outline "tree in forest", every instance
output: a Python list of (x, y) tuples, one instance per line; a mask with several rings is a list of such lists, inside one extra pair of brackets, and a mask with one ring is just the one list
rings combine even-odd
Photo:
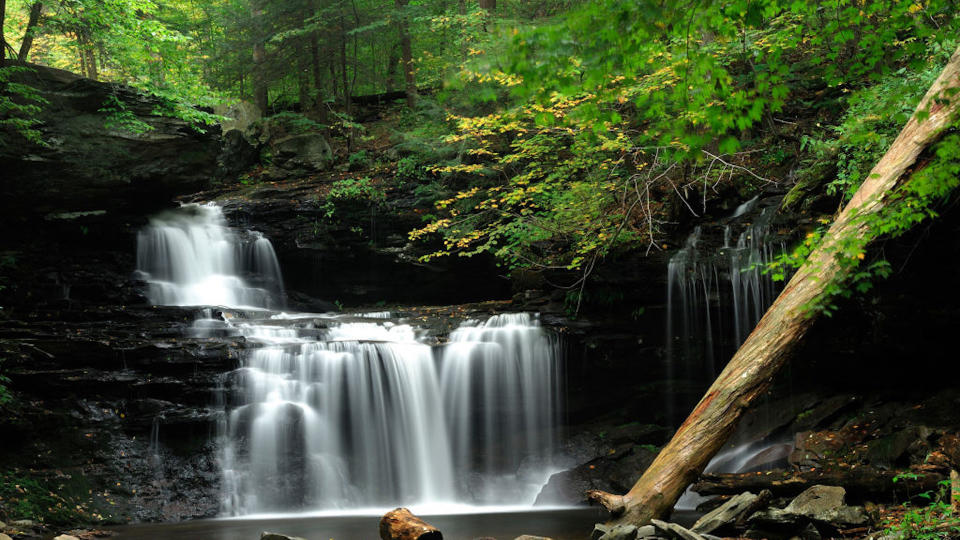
[(5, 65), (7, 47), (7, 43), (5, 37), (6, 2), (6, 0), (0, 0), (0, 69)]
[(43, 7), (42, 2), (38, 1), (31, 4), (28, 21), (17, 56), (17, 59), (21, 62), (26, 62), (34, 40), (34, 36), (38, 28), (39, 22)]
[(417, 91), (415, 77), (415, 69), (413, 64), (411, 38), (409, 31), (409, 27), (408, 16), (405, 9), (410, 1), (406, 0), (395, 0), (395, 4), (397, 9), (397, 23), (401, 52), (401, 58), (405, 83), (405, 89), (407, 102), (407, 106), (411, 108), (415, 106), (417, 95)]

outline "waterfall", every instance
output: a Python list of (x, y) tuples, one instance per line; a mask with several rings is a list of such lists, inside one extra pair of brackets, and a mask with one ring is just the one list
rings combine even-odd
[(237, 325), (242, 334), (265, 345), (249, 352), (237, 375), (234, 405), (228, 413), (224, 458), (225, 486), (224, 511), (230, 515), (298, 510), (322, 510), (399, 505), (530, 505), (549, 476), (559, 405), (559, 368), (556, 344), (529, 314), (497, 315), (483, 322), (470, 321), (450, 335), (450, 343), (436, 348), (418, 341), (414, 327), (390, 322), (338, 322), (332, 318), (316, 338), (309, 322), (300, 338), (298, 329), (252, 324)]
[[(425, 332), (381, 310), (352, 317), (254, 311), (235, 316), (207, 307), (194, 324), (191, 335), (209, 338), (243, 335), (250, 346), (242, 353), (238, 370), (225, 374), (215, 400), (224, 414), (217, 427), (223, 483), (222, 510), (227, 515), (368, 508), (407, 505), (434, 511), (464, 506), (531, 506), (550, 475), (560, 413), (560, 350), (555, 336), (540, 326), (537, 316), (525, 313), (503, 314), (465, 322), (443, 343), (428, 343), (419, 336)], [(193, 205), (153, 219), (138, 239), (138, 269), (150, 286), (150, 301), (161, 304), (272, 308), (283, 295), (279, 265), (268, 240), (261, 235), (229, 230), (218, 207)]]
[[(669, 260), (667, 280), (666, 351), (666, 375), (668, 380), (667, 421), (673, 424), (677, 422), (677, 405), (686, 406), (683, 400), (672, 397), (678, 391), (691, 391), (691, 398), (698, 398), (703, 389), (698, 387), (709, 383), (748, 336), (778, 293), (780, 286), (762, 270), (784, 246), (770, 238), (770, 225), (777, 206), (769, 206), (759, 211), (753, 222), (743, 227), (734, 243), (734, 228), (738, 220), (755, 212), (759, 200), (755, 197), (737, 208), (724, 225), (722, 246), (704, 246), (705, 234), (700, 225), (690, 234), (684, 246)], [(683, 388), (678, 388), (677, 381), (687, 382)]]
[(212, 204), (202, 205), (192, 204), (154, 217), (138, 235), (137, 262), (138, 273), (149, 285), (147, 295), (150, 302), (157, 305), (218, 305), (239, 307), (268, 308), (282, 307), (283, 283), (278, 262), (270, 241), (255, 231), (241, 234), (228, 228), (220, 208)]
[[(480, 502), (492, 504), (498, 501), (533, 502), (545, 480), (534, 475), (531, 481), (515, 483), (515, 472), (528, 460), (541, 464), (548, 463), (554, 451), (560, 386), (557, 345), (528, 313), (497, 315), (480, 324), (467, 323), (452, 333), (441, 362), (441, 389), (456, 470), (462, 473), (473, 470), (481, 472), (487, 480), (484, 490), (476, 495)], [(475, 463), (479, 453), (482, 463)]]

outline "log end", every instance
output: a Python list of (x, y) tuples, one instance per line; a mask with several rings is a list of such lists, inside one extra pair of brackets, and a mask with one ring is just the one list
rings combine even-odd
[(623, 496), (615, 495), (598, 490), (587, 490), (586, 495), (587, 499), (593, 502), (597, 502), (602, 506), (614, 517), (620, 516), (624, 513), (626, 506)]
[(397, 508), (383, 515), (379, 524), (379, 531), (381, 540), (443, 540), (442, 534), (438, 529), (422, 520), (413, 514), (406, 508)]

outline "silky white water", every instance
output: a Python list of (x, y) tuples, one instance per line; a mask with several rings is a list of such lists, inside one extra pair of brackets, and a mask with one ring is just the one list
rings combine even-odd
[(203, 205), (192, 204), (151, 218), (148, 226), (138, 233), (137, 271), (149, 285), (147, 296), (151, 303), (158, 305), (200, 306), (207, 305), (264, 308), (282, 308), (283, 283), (278, 262), (271, 243), (258, 232), (239, 233), (227, 227), (221, 209), (213, 204)]
[[(349, 321), (336, 314), (326, 315), (245, 311), (232, 318), (208, 309), (192, 328), (195, 336), (243, 335), (250, 344), (236, 371), (225, 374), (220, 404), (225, 412), (219, 430), (223, 484), (222, 508), (225, 515), (329, 511), (405, 505), (431, 509), (531, 505), (554, 469), (552, 465), (560, 407), (560, 357), (556, 339), (529, 313), (502, 314), (466, 322), (442, 344), (426, 344), (418, 328), (393, 319), (389, 311), (360, 314)], [(194, 206), (155, 218), (139, 237), (138, 268), (149, 285), (148, 298), (159, 304), (272, 308), (283, 295), (279, 267), (268, 240), (258, 235), (229, 230), (216, 206)]]
[[(728, 219), (723, 235), (723, 245), (710, 250), (700, 245), (704, 240), (702, 227), (696, 227), (687, 239), (685, 246), (670, 259), (667, 272), (666, 369), (669, 397), (674, 394), (673, 389), (682, 381), (687, 388), (709, 384), (753, 329), (782, 287), (763, 270), (785, 246), (770, 239), (770, 223), (777, 207), (770, 206), (757, 212), (754, 221), (746, 225), (735, 239), (732, 224), (755, 210), (759, 198), (754, 198), (739, 206)], [(676, 426), (689, 403), (675, 403), (671, 396), (667, 401), (667, 422)]]

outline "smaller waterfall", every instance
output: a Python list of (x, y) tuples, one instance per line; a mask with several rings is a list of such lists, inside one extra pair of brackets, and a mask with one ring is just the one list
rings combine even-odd
[(722, 248), (715, 240), (715, 248), (703, 246), (705, 233), (699, 225), (689, 236), (684, 247), (669, 260), (668, 270), (666, 332), (666, 373), (670, 394), (687, 391), (692, 395), (667, 398), (667, 418), (670, 423), (677, 422), (676, 406), (685, 407), (684, 398), (695, 399), (715, 376), (753, 329), (778, 293), (780, 286), (764, 273), (764, 268), (783, 247), (782, 243), (771, 241), (769, 232), (776, 205), (761, 209), (753, 222), (744, 227), (734, 242), (734, 222), (756, 211), (760, 199), (754, 198), (739, 206), (728, 219), (732, 222), (724, 227)]
[(220, 208), (212, 204), (202, 205), (191, 204), (155, 217), (138, 235), (137, 269), (149, 286), (147, 296), (154, 305), (218, 305), (236, 307), (271, 308), (282, 307), (283, 283), (278, 262), (270, 241), (257, 232), (242, 234), (228, 228)]

